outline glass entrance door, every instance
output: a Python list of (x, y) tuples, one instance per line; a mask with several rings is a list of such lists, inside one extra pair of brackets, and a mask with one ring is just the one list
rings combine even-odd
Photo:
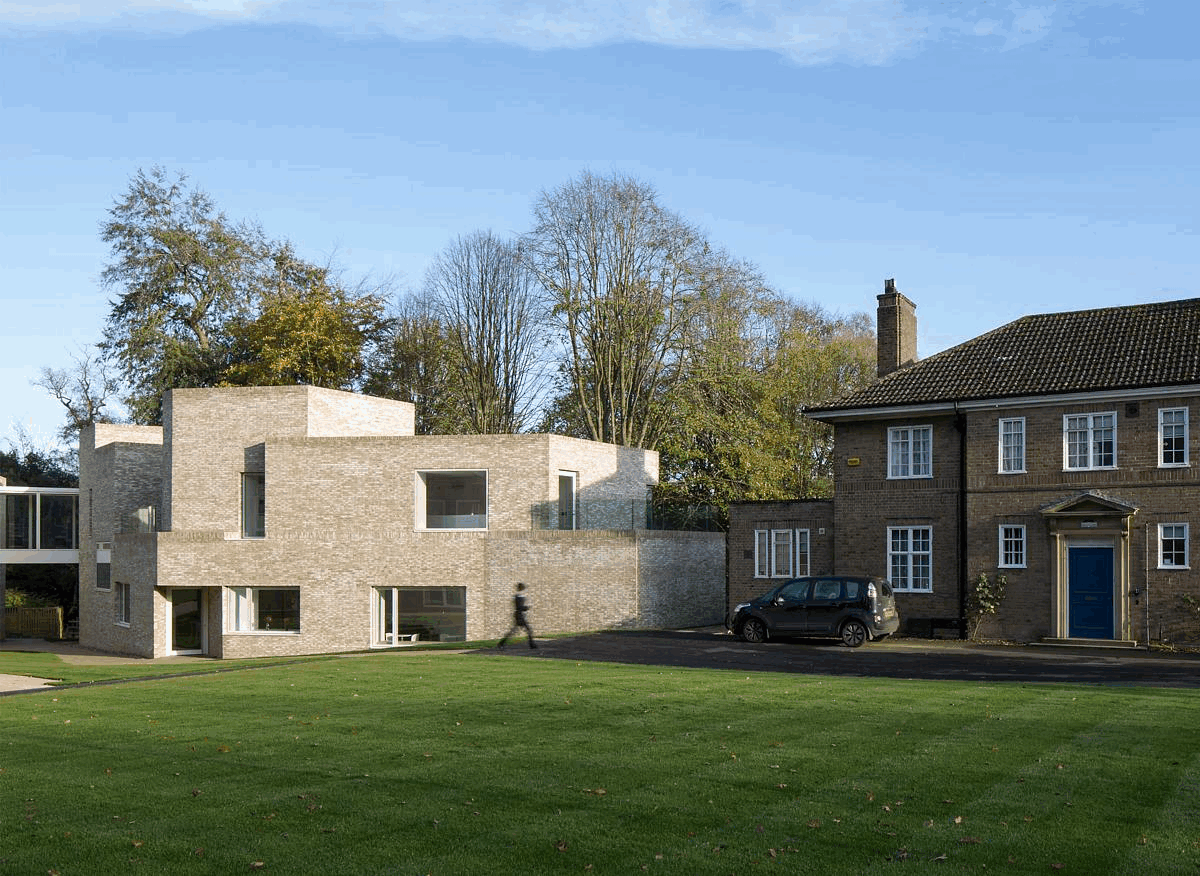
[(203, 653), (203, 591), (199, 588), (175, 588), (170, 591), (171, 607), (171, 635), (172, 651), (177, 654), (182, 653)]

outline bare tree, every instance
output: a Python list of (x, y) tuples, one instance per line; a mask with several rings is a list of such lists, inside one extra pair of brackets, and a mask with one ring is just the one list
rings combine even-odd
[(79, 347), (78, 352), (72, 355), (73, 367), (59, 369), (43, 367), (37, 380), (31, 381), (32, 385), (43, 388), (65, 408), (66, 420), (59, 432), (60, 438), (70, 445), (77, 443), (80, 429), (84, 426), (99, 422), (113, 422), (117, 419), (105, 409), (121, 387), (120, 381), (102, 355), (93, 349)]
[(528, 424), (543, 385), (545, 337), (542, 301), (535, 280), (513, 243), (499, 239), (491, 231), (478, 231), (455, 239), (434, 260), (425, 277), (425, 292), (446, 330), (457, 374), (457, 400), (463, 407), (468, 431), (479, 434), (516, 433)]
[(534, 206), (535, 226), (523, 242), (526, 257), (551, 300), (553, 320), (561, 332), (568, 353), (564, 373), (591, 438), (629, 446), (655, 448), (670, 410), (661, 402), (684, 373), (680, 366), (686, 353), (694, 307), (705, 286), (710, 251), (701, 231), (658, 204), (652, 187), (622, 174), (603, 178), (586, 172), (555, 190), (542, 192)]

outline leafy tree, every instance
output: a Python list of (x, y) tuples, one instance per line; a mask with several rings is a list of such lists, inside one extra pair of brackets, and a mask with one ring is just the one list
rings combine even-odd
[(203, 190), (188, 188), (183, 173), (172, 179), (162, 167), (136, 173), (125, 195), (113, 204), (100, 237), (111, 246), (112, 258), (100, 274), (103, 285), (116, 293), (107, 322), (103, 350), (117, 364), (129, 391), (125, 401), (134, 423), (158, 423), (161, 419), (161, 395), (171, 387), (216, 385), (227, 364), (229, 341), (226, 329), (231, 320), (251, 313), (259, 293), (261, 266), (269, 248), (259, 226), (231, 223)]
[(289, 246), (282, 247), (274, 255), (276, 284), (264, 294), (257, 316), (232, 320), (228, 328), (234, 362), (222, 373), (222, 385), (281, 385), (304, 384), (335, 389), (355, 389), (364, 376), (370, 349), (383, 338), (385, 301), (376, 294), (351, 292), (331, 283), (329, 268), (313, 266), (295, 257)]
[(454, 401), (453, 383), (455, 367), (449, 335), (442, 321), (424, 297), (411, 294), (400, 297), (388, 320), (385, 336), (368, 363), (362, 390), (368, 394), (410, 402), (415, 405), (415, 433), (420, 434), (451, 434), (462, 431), (465, 425), (463, 412)]
[(687, 363), (688, 377), (670, 398), (671, 426), (660, 445), (662, 482), (658, 495), (692, 503), (712, 503), (723, 516), (732, 501), (832, 495), (832, 433), (828, 427), (802, 416), (803, 407), (864, 385), (873, 378), (873, 335), (864, 317), (832, 317), (819, 308), (797, 304), (767, 289), (751, 268), (742, 266), (742, 282), (726, 282), (720, 294), (710, 299), (701, 320), (693, 355)]
[(455, 238), (433, 261), (425, 279), (425, 292), (444, 328), (455, 366), (452, 370), (454, 397), (463, 410), (468, 432), (479, 434), (519, 432), (529, 420), (542, 383), (545, 342), (541, 300), (532, 274), (523, 262), (515, 245), (495, 237), (489, 230)]
[(549, 296), (552, 317), (567, 353), (563, 371), (589, 438), (630, 446), (655, 448), (665, 423), (666, 409), (658, 402), (678, 384), (695, 302), (702, 286), (710, 248), (698, 230), (658, 204), (652, 187), (624, 175), (599, 177), (587, 172), (557, 189), (542, 192), (534, 206), (535, 226), (523, 241), (523, 253)]

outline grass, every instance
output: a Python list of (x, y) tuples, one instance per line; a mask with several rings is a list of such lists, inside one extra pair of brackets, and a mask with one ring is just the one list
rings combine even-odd
[[(109, 873), (464, 874), (592, 873), (731, 874), (766, 872), (849, 874), (904, 871), (1113, 874), (1192, 873), (1200, 866), (1200, 701), (1192, 691), (827, 678), (550, 661), (493, 655), (408, 652), (319, 659), (258, 668), (63, 690), (0, 699), (0, 873), (105, 874)], [(16, 671), (2, 654), (0, 672)]]

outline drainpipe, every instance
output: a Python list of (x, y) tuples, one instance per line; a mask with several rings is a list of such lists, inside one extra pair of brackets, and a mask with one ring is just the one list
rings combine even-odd
[(958, 563), (959, 593), (959, 638), (965, 640), (967, 635), (968, 589), (967, 583), (968, 569), (968, 547), (967, 524), (968, 520), (967, 497), (967, 427), (966, 416), (960, 409), (955, 401), (955, 425), (959, 435), (959, 485), (958, 508)]

